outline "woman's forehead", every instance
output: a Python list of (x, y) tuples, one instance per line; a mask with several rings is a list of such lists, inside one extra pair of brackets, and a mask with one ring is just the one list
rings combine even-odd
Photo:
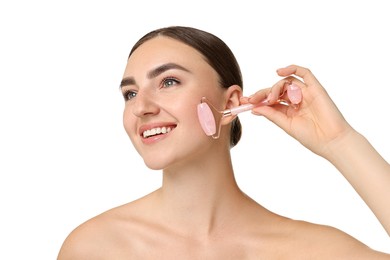
[(158, 36), (145, 42), (136, 49), (129, 58), (129, 61), (134, 60), (138, 61), (139, 59), (143, 60), (147, 58), (150, 59), (167, 59), (180, 61), (181, 60), (185, 61), (195, 59), (195, 61), (200, 60), (204, 60), (203, 55), (194, 48), (178, 40), (168, 37)]
[(196, 70), (206, 68), (208, 71), (211, 67), (210, 66), (201, 53), (194, 48), (178, 40), (168, 37), (162, 36), (158, 36), (145, 42), (134, 51), (129, 58), (126, 68), (126, 72), (135, 72), (149, 70), (163, 64), (174, 63), (191, 70)]

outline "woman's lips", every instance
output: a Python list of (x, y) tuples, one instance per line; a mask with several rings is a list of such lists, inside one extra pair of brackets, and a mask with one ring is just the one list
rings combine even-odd
[(151, 143), (161, 139), (168, 135), (175, 127), (176, 129), (176, 124), (168, 123), (156, 123), (154, 124), (150, 124), (141, 126), (139, 130), (139, 133), (143, 142), (147, 143)]
[(173, 128), (174, 127), (168, 126), (167, 127), (163, 126), (164, 127), (158, 127), (146, 130), (142, 133), (143, 138), (148, 138), (152, 136), (163, 134), (169, 133)]

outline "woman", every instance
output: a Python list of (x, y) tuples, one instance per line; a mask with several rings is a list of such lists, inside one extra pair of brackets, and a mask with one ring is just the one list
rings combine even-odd
[[(253, 113), (268, 118), (309, 149), (334, 164), (368, 204), (390, 235), (390, 211), (385, 198), (390, 198), (390, 166), (363, 137), (347, 123), (324, 89), (308, 69), (293, 65), (277, 70), (278, 75), (284, 78), (269, 89), (261, 90), (248, 98), (242, 97), (242, 81), (239, 66), (229, 48), (218, 38), (204, 31), (186, 27), (168, 27), (151, 32), (139, 40), (131, 50), (121, 85), (125, 106), (123, 119), (125, 128), (135, 148), (149, 168), (163, 170), (163, 182), (161, 188), (135, 201), (108, 211), (87, 221), (74, 230), (65, 241), (57, 259), (324, 259), (390, 259), (390, 255), (374, 251), (355, 239), (335, 228), (289, 219), (269, 211), (244, 194), (239, 188), (235, 179), (229, 150), (240, 140), (241, 127), (237, 116), (223, 117), (220, 137), (215, 140), (204, 133), (198, 121), (196, 108), (202, 97), (206, 97), (214, 106), (225, 109), (248, 103), (256, 104), (266, 100), (268, 105), (254, 108)], [(280, 96), (291, 104), (300, 104), (298, 108), (277, 103)]]

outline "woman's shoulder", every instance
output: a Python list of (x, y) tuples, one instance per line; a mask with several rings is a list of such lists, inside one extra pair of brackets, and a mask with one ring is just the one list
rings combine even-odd
[(101, 233), (105, 225), (101, 214), (83, 223), (74, 229), (67, 237), (61, 247), (58, 258), (59, 260), (64, 259), (79, 259), (88, 258), (99, 254), (101, 249), (103, 248), (102, 243), (103, 242), (98, 240), (102, 237)]
[[(60, 250), (58, 258), (59, 260), (66, 259), (103, 259), (113, 257), (112, 253), (117, 252), (122, 254), (126, 251), (131, 250), (132, 241), (136, 235), (138, 226), (142, 225), (142, 217), (139, 212), (142, 212), (143, 203), (141, 202), (144, 198), (116, 207), (106, 211), (86, 221), (74, 229), (66, 238)], [(120, 246), (126, 243), (126, 249)]]
[(305, 256), (311, 259), (389, 259), (389, 255), (378, 252), (373, 250), (358, 240), (341, 230), (331, 226), (321, 224), (317, 224), (304, 221), (286, 219), (283, 220), (284, 229), (285, 247), (286, 251), (290, 256), (292, 252), (300, 257)]

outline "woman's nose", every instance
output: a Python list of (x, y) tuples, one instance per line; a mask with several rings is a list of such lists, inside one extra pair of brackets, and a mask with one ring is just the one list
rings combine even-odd
[(158, 114), (159, 110), (159, 106), (155, 103), (154, 99), (151, 94), (151, 93), (139, 91), (136, 97), (135, 96), (135, 101), (133, 104), (133, 113), (135, 116), (142, 117), (149, 115), (151, 115)]

